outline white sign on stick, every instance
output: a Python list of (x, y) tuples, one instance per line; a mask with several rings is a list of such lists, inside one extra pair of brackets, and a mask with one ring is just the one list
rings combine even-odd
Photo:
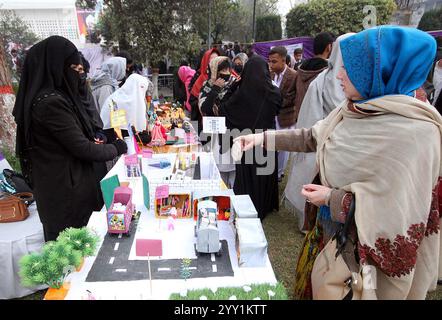
[(226, 130), (225, 117), (203, 117), (203, 132), (209, 134), (222, 134), (226, 133)]

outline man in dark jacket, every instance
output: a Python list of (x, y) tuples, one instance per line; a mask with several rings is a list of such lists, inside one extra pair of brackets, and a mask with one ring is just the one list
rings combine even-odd
[(330, 56), (334, 40), (334, 36), (328, 32), (324, 32), (317, 35), (314, 39), (314, 57), (303, 62), (299, 68), (298, 68), (296, 80), (295, 115), (296, 121), (304, 98), (310, 84), (318, 75), (328, 67), (328, 62), (327, 60)]
[(60, 232), (69, 227), (79, 228), (87, 225), (90, 216), (96, 205), (99, 192), (96, 182), (93, 166), (93, 161), (107, 161), (126, 152), (128, 148), (123, 140), (117, 140), (111, 144), (95, 144), (95, 132), (89, 117), (79, 97), (81, 61), (77, 48), (68, 40), (58, 36), (52, 36), (33, 46), (27, 55), (13, 113), (17, 124), (17, 141), (16, 150), (21, 162), (22, 172), (32, 185), (38, 211), (43, 227), (46, 241), (55, 240)]
[[(295, 100), (296, 93), (295, 89), (296, 73), (293, 69), (289, 68), (286, 63), (287, 49), (282, 46), (271, 48), (269, 55), (269, 65), (271, 72), (271, 77), (273, 81), (280, 90), (283, 101), (282, 106), (276, 120), (276, 130), (293, 128), (295, 121)], [(284, 171), (288, 161), (289, 153), (287, 152), (278, 152), (278, 179), (281, 180), (284, 174)]]
[(297, 48), (296, 50), (295, 48), (293, 55), (295, 62), (293, 68), (296, 72), (297, 71), (300, 65), (305, 61), (303, 58), (303, 49), (301, 48)]

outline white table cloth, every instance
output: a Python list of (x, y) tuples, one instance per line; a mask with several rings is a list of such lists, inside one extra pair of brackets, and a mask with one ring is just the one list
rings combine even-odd
[(21, 285), (21, 280), (19, 274), (19, 261), (23, 256), (32, 252), (40, 251), (44, 243), (44, 237), (43, 228), (39, 218), (35, 202), (29, 208), (30, 215), (26, 220), (12, 223), (0, 223), (0, 269), (1, 273), (0, 288), (0, 299), (9, 299), (21, 297), (32, 294), (37, 291), (48, 287), (42, 286), (32, 288), (26, 288)]

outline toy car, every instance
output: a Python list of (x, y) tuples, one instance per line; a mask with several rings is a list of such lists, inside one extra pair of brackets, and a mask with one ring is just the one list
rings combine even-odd
[(134, 206), (132, 202), (132, 189), (125, 187), (117, 187), (114, 192), (114, 196), (110, 207), (107, 213), (108, 233), (111, 234), (124, 234), (128, 236), (130, 235), (130, 226), (132, 219), (134, 210)]
[(195, 248), (196, 250), (196, 254), (203, 253), (216, 253), (219, 257), (222, 248), (221, 243), (219, 240), (219, 233), (217, 217), (217, 204), (213, 201), (208, 200), (204, 201), (200, 201), (198, 204), (198, 217), (195, 228), (195, 235), (197, 239)]

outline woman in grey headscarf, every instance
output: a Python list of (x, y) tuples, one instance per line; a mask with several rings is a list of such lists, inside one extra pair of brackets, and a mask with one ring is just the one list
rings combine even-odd
[(102, 63), (101, 70), (91, 79), (91, 88), (92, 94), (95, 100), (98, 111), (99, 114), (106, 99), (114, 92), (119, 88), (119, 82), (125, 78), (126, 74), (126, 59), (121, 57), (112, 57)]
[(248, 60), (248, 58), (247, 54), (243, 53), (240, 53), (236, 55), (233, 60), (233, 66), (234, 70), (238, 73), (239, 76), (241, 74), (244, 67), (244, 66)]
[[(327, 117), (329, 113), (345, 99), (344, 93), (336, 77), (343, 64), (339, 43), (354, 33), (348, 33), (337, 38), (332, 50), (328, 63), (329, 67), (321, 73), (318, 76), (310, 85), (303, 101), (297, 121), (296, 128), (310, 128), (318, 121)], [(288, 205), (294, 207), (298, 220), (299, 229), (303, 231), (305, 198), (301, 194), (302, 186), (311, 183), (315, 177), (316, 153), (295, 153), (290, 171), (290, 175), (284, 192), (284, 196), (288, 201)]]

